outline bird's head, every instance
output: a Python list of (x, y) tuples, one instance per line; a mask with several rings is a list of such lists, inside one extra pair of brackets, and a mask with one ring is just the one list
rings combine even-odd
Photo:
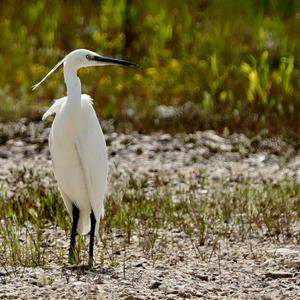
[(68, 54), (65, 58), (64, 63), (65, 66), (68, 65), (76, 70), (87, 67), (96, 66), (112, 65), (112, 64), (116, 65), (131, 66), (131, 67), (137, 65), (133, 63), (125, 60), (122, 60), (103, 56), (89, 50), (83, 49), (77, 49)]
[(98, 54), (89, 50), (85, 49), (78, 49), (73, 51), (64, 57), (64, 59), (59, 62), (40, 82), (33, 86), (33, 90), (35, 89), (43, 82), (62, 64), (64, 64), (64, 67), (68, 67), (76, 71), (82, 68), (94, 66), (115, 65), (120, 65), (132, 67), (136, 66), (136, 64), (125, 60), (117, 59), (104, 56)]

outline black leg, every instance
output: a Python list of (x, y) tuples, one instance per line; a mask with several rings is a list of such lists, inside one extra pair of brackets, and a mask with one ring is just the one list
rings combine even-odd
[(73, 204), (72, 215), (73, 213), (73, 220), (71, 232), (71, 238), (69, 252), (69, 263), (73, 264), (74, 263), (75, 253), (75, 245), (77, 232), (77, 228), (79, 217), (79, 210), (75, 204)]
[(93, 265), (93, 253), (94, 245), (95, 229), (96, 221), (95, 216), (93, 212), (93, 210), (90, 215), (91, 225), (90, 236), (89, 253), (89, 259), (88, 263), (90, 267)]

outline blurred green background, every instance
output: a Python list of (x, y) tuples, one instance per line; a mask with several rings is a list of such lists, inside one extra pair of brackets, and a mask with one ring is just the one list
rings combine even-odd
[(140, 1), (136, 0), (66, 1), (0, 1), (0, 66), (0, 121), (6, 121), (26, 117), (30, 119), (39, 119), (43, 110), (55, 99), (66, 94), (61, 70), (53, 75), (33, 93), (30, 87), (40, 80), (65, 54), (76, 48), (85, 48), (110, 56), (128, 59), (139, 64), (140, 68), (132, 69), (113, 66), (80, 70), (83, 92), (91, 94), (95, 101), (95, 106), (101, 119), (114, 118), (117, 125), (126, 122), (136, 129), (143, 130), (164, 129), (189, 131), (207, 128), (235, 131), (256, 131), (266, 127), (271, 132), (298, 132), (299, 125), (300, 87), (300, 0), (188, 0)]

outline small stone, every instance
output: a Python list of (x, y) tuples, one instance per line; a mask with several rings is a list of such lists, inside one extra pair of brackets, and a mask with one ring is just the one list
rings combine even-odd
[(143, 149), (141, 147), (137, 147), (139, 148), (136, 148), (135, 152), (137, 155), (141, 155), (143, 153)]
[(149, 287), (149, 289), (155, 289), (159, 288), (159, 287), (162, 283), (158, 281), (156, 281), (152, 283)]
[(196, 274), (195, 277), (204, 281), (208, 281), (209, 277), (208, 279), (208, 275), (204, 274)]
[(274, 251), (275, 253), (275, 255), (280, 256), (298, 256), (299, 254), (300, 253), (296, 250), (291, 249), (287, 248), (279, 248)]
[(275, 279), (284, 278), (292, 278), (293, 276), (293, 274), (291, 273), (285, 272), (281, 272), (275, 271), (277, 272), (269, 272), (265, 274), (265, 276), (271, 278)]
[(170, 134), (161, 134), (159, 138), (160, 141), (163, 142), (167, 142), (171, 141), (171, 137), (172, 138)]
[(300, 260), (293, 260), (295, 261), (291, 261), (287, 262), (287, 263), (286, 265), (291, 268), (293, 268), (300, 269)]
[(9, 156), (9, 152), (4, 150), (1, 150), (0, 153), (0, 158), (2, 158), (7, 159)]
[(17, 147), (22, 147), (26, 144), (22, 141), (18, 140), (19, 141), (15, 141), (14, 145)]
[(88, 283), (81, 281), (75, 281), (74, 283), (73, 281), (73, 285), (75, 288), (79, 288), (79, 289), (88, 286), (86, 285), (90, 285)]
[(143, 265), (144, 261), (140, 261), (138, 262), (133, 266), (136, 267), (143, 267)]
[(112, 279), (119, 279), (119, 277), (118, 273), (113, 273), (111, 276)]
[(189, 293), (182, 291), (178, 293), (178, 296), (185, 299), (189, 299), (192, 298), (192, 295)]

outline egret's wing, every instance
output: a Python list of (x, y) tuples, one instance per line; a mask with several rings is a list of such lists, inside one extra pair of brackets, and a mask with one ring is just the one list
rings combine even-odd
[(73, 202), (71, 200), (63, 190), (59, 187), (59, 190), (63, 199), (63, 201), (72, 220), (73, 216)]
[[(63, 98), (55, 100), (55, 101), (51, 107), (47, 110), (43, 116), (43, 120), (52, 114), (59, 112), (61, 107), (67, 99), (67, 97), (63, 97)], [(63, 199), (65, 206), (71, 218), (72, 218), (73, 203), (71, 200), (63, 190), (59, 187), (59, 190)], [(48, 144), (49, 142), (49, 149), (51, 153), (52, 147), (52, 128), (49, 135)], [(55, 173), (55, 165), (53, 159), (52, 161), (52, 165), (54, 173)]]
[(42, 118), (42, 120), (44, 120), (49, 116), (53, 114), (55, 114), (60, 111), (61, 108), (64, 103), (66, 102), (67, 98), (68, 97), (63, 97), (59, 99), (56, 99), (54, 103), (52, 105), (44, 114)]
[[(73, 214), (72, 213), (73, 207), (73, 203), (66, 193), (59, 187), (59, 190), (64, 202), (65, 206), (66, 207), (69, 214), (72, 219)], [(49, 140), (48, 139), (49, 147), (51, 153), (52, 145), (52, 135), (50, 131)], [(54, 173), (55, 175), (55, 165), (53, 159), (52, 161), (52, 165)]]
[(86, 95), (82, 95), (82, 126), (80, 134), (76, 143), (76, 148), (83, 171), (89, 198), (91, 206), (97, 221), (97, 225), (96, 229), (98, 229), (99, 220), (104, 214), (104, 198), (107, 181), (107, 153), (104, 136), (92, 105), (92, 101), (90, 97)]

